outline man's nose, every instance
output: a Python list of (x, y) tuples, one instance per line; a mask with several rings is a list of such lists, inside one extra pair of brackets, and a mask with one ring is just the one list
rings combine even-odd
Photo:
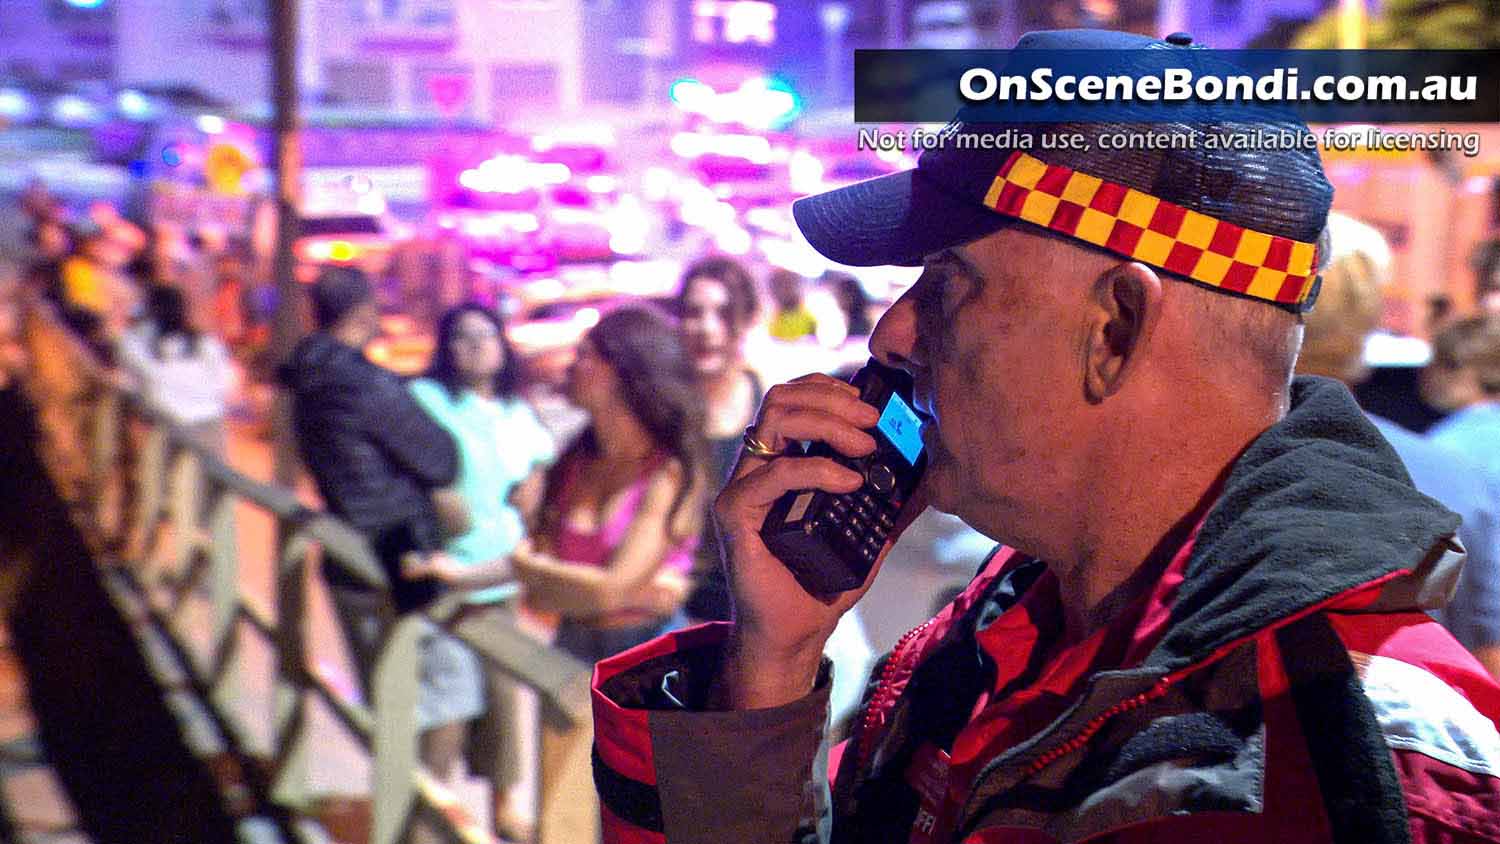
[(909, 372), (923, 364), (918, 349), (917, 314), (913, 296), (915, 286), (896, 301), (879, 320), (871, 336), (869, 346), (872, 356), (885, 365), (905, 369)]

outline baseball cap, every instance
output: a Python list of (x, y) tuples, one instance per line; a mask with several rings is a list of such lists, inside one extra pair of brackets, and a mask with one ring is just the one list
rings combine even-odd
[[(917, 265), (928, 255), (1014, 225), (1031, 225), (1086, 245), (1148, 264), (1172, 276), (1228, 293), (1264, 300), (1293, 311), (1306, 310), (1316, 296), (1319, 241), (1333, 197), (1317, 151), (1304, 144), (1207, 144), (1205, 136), (1307, 134), (1307, 125), (1289, 111), (1258, 104), (1184, 105), (1179, 115), (1169, 103), (1153, 103), (1140, 122), (998, 123), (972, 121), (973, 109), (963, 109), (943, 131), (944, 142), (923, 152), (915, 168), (796, 201), (792, 215), (809, 243), (829, 260), (852, 266)], [(1015, 50), (1110, 50), (1148, 57), (1146, 65), (1205, 54), (1181, 33), (1162, 39), (1101, 29), (1031, 32), (1019, 40)], [(1131, 133), (1172, 133), (1191, 142), (1164, 148), (1099, 143), (1101, 136)], [(1060, 150), (1014, 143), (1016, 136), (1049, 134), (1080, 134), (1089, 142)]]

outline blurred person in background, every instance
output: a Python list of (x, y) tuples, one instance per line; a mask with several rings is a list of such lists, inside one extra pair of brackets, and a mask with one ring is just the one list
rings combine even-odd
[(59, 272), (62, 296), (64, 322), (96, 348), (107, 346), (105, 322), (115, 308), (114, 295), (119, 286), (113, 277), (115, 264), (123, 262), (105, 229), (87, 222), (76, 229), (73, 236), (75, 251), (62, 261)]
[(246, 273), (243, 261), (233, 255), (221, 254), (214, 261), (213, 324), (232, 352), (243, 361), (249, 357), (250, 328), (248, 311), (250, 293), (246, 284)]
[[(743, 445), (743, 433), (753, 420), (764, 391), (759, 377), (744, 364), (744, 339), (759, 310), (753, 279), (740, 263), (727, 257), (712, 257), (689, 266), (678, 296), (679, 328), (705, 395), (710, 501), (725, 484)], [(838, 668), (830, 709), (834, 722), (840, 723), (858, 703), (874, 655), (856, 612), (850, 612), (840, 622), (825, 651)], [(732, 596), (719, 554), (719, 539), (713, 520), (706, 513), (693, 571), (693, 588), (683, 609), (691, 622), (729, 621), (733, 613)], [(842, 324), (840, 319), (819, 319), (819, 335), (825, 326)], [(836, 295), (840, 284), (828, 291)]]
[(46, 219), (61, 219), (61, 205), (41, 178), (32, 178), (27, 183), (19, 197), (18, 206), (22, 213), (34, 221)]
[[(548, 473), (535, 544), (522, 543), (513, 559), (529, 606), (562, 616), (554, 645), (591, 665), (686, 623), (681, 611), (703, 520), (707, 486), (702, 397), (692, 364), (669, 320), (642, 308), (626, 308), (609, 313), (582, 339), (566, 385), (570, 400), (590, 414), (590, 423)], [(587, 844), (599, 837), (599, 807), (590, 776), (591, 723), (563, 734), (543, 733), (540, 827), (547, 843)]]
[(201, 445), (215, 455), (223, 455), (226, 449), (225, 414), (235, 380), (233, 366), (221, 340), (196, 329), (189, 318), (186, 295), (175, 287), (155, 286), (146, 295), (144, 318), (122, 336), (117, 347), (117, 357), (126, 374), (134, 381), (147, 407), (183, 428)]
[(214, 316), (214, 299), (213, 256), (208, 249), (211, 242), (217, 243), (221, 238), (211, 234), (206, 238), (197, 231), (189, 232), (182, 225), (172, 222), (159, 222), (151, 228), (151, 246), (146, 257), (151, 268), (150, 283), (168, 285), (180, 289), (186, 298), (189, 315), (195, 324), (206, 325)]
[[(685, 271), (676, 306), (680, 318), (679, 330), (705, 403), (706, 467), (709, 500), (725, 484), (741, 447), (743, 431), (752, 421), (764, 391), (760, 379), (745, 363), (744, 338), (759, 313), (758, 293), (752, 276), (738, 261), (727, 257), (708, 257), (693, 264)], [(693, 586), (683, 610), (694, 621), (728, 620), (733, 612), (729, 587), (719, 559), (717, 535), (711, 520), (705, 513), (693, 570)]]
[(139, 225), (121, 215), (113, 204), (100, 200), (89, 205), (85, 219), (100, 228), (106, 236), (108, 244), (104, 257), (113, 283), (111, 299), (112, 306), (105, 322), (110, 337), (116, 337), (138, 317), (143, 304), (145, 289), (161, 281), (156, 257), (154, 237)]
[[(441, 549), (443, 526), (432, 494), (454, 483), (459, 472), (459, 454), (453, 438), (418, 405), (397, 375), (370, 361), (363, 352), (379, 331), (379, 312), (373, 288), (364, 272), (348, 267), (329, 267), (320, 274), (310, 290), (317, 331), (300, 341), (279, 374), (292, 393), (293, 424), (298, 448), (329, 510), (368, 538), (390, 585), (390, 595), (372, 588), (325, 559), (323, 573), (367, 699), (384, 636), (398, 614), (419, 611), (441, 596), (442, 584), (432, 575), (445, 564), (431, 560)], [(418, 706), (422, 762), (445, 782), (453, 777), (470, 720), (484, 713), (483, 671), (474, 652), (432, 624), (421, 637)]]
[(606, 315), (582, 340), (566, 386), (570, 400), (590, 414), (590, 423), (547, 474), (536, 543), (519, 547), (515, 562), (530, 605), (562, 616), (556, 645), (591, 663), (648, 640), (661, 631), (681, 626), (680, 606), (686, 595), (705, 505), (707, 464), (703, 439), (704, 407), (694, 369), (671, 324), (654, 311), (628, 307)]
[(1421, 375), (1422, 396), (1429, 404), (1450, 414), (1427, 431), (1427, 437), (1433, 443), (1464, 454), (1500, 474), (1500, 315), (1476, 315), (1452, 322), (1440, 331), (1433, 341), (1433, 358)]
[(25, 283), (40, 294), (61, 312), (64, 305), (64, 296), (62, 280), (62, 265), (73, 249), (67, 227), (60, 220), (44, 219), (36, 222), (28, 235), (32, 252), (31, 259), (25, 271)]
[(769, 333), (773, 338), (783, 341), (794, 341), (817, 335), (819, 324), (806, 301), (806, 278), (789, 269), (778, 268), (773, 270), (768, 279), (768, 287), (774, 307), (769, 326)]
[[(469, 611), (489, 615), (492, 622), (513, 626), (517, 618), (512, 603), (517, 591), (510, 556), (525, 535), (527, 517), (535, 512), (544, 468), (555, 460), (555, 444), (530, 407), (519, 395), (520, 362), (506, 336), (501, 318), (481, 305), (469, 304), (447, 310), (438, 322), (434, 355), (426, 374), (409, 385), (415, 400), (455, 439), (460, 455), (460, 474), (452, 491), (467, 514), (469, 530), (448, 540), (442, 560), (453, 563), (435, 570), (435, 576), (450, 588), (471, 590)], [(469, 771), (492, 780), (494, 791), (493, 823), (496, 835), (507, 840), (528, 840), (531, 836), (530, 824), (512, 793), (521, 776), (522, 749), (516, 733), (519, 717), (515, 683), (492, 667), (486, 667), (486, 713), (469, 736)]]
[(843, 316), (847, 327), (847, 338), (866, 338), (873, 332), (874, 324), (870, 314), (871, 300), (858, 279), (848, 272), (830, 271), (824, 274), (820, 280), (821, 286), (829, 291)]
[(449, 234), (440, 234), (436, 249), (435, 259), (436, 267), (434, 272), (437, 300), (443, 307), (450, 307), (467, 300), (477, 300), (484, 286), (473, 282), (467, 245), (462, 238)]
[(75, 252), (61, 264), (61, 278), (65, 321), (82, 336), (102, 359), (108, 361), (113, 349), (113, 343), (131, 323), (142, 301), (141, 285), (153, 279), (132, 277), (129, 269), (142, 253), (147, 240), (139, 228), (115, 215), (106, 204), (96, 203), (89, 217), (74, 230)]
[(250, 364), (249, 372), (251, 380), (269, 382), (273, 379), (273, 364), (270, 353), (271, 330), (279, 298), (279, 294), (269, 272), (268, 263), (253, 257), (250, 249), (237, 249), (230, 253), (240, 257), (245, 271), (246, 295), (243, 300), (247, 322), (247, 335), (245, 346)]
[(13, 267), (0, 261), (0, 391), (8, 391), (20, 384), (24, 375), (28, 358), (26, 353), (22, 331), (22, 297), (26, 294)]
[[(1419, 490), (1459, 514), (1462, 519), (1457, 536), (1469, 555), (1450, 603), (1436, 614), (1460, 642), (1470, 649), (1490, 673), (1500, 679), (1500, 477), (1462, 454), (1446, 450), (1391, 421), (1367, 412), (1366, 416), (1394, 448)], [(1336, 212), (1329, 214), (1330, 259), (1322, 274), (1322, 283), (1316, 306), (1304, 315), (1304, 340), (1295, 371), (1334, 378), (1353, 388), (1370, 375), (1363, 358), (1365, 340), (1377, 329), (1383, 309), (1383, 293), (1388, 281), (1387, 268), (1378, 258), (1383, 238), (1374, 228)]]
[(1483, 240), (1476, 248), (1471, 263), (1475, 272), (1475, 299), (1478, 309), (1484, 313), (1500, 314), (1500, 233)]

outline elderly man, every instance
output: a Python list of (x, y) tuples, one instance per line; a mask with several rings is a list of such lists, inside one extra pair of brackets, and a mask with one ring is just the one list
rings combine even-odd
[[(790, 489), (854, 490), (862, 477), (831, 460), (774, 453), (799, 440), (821, 440), (850, 457), (870, 453), (877, 414), (846, 385), (815, 375), (771, 389), (731, 482), (716, 504), (738, 613), (734, 623), (691, 629), (601, 663), (595, 675), (596, 773), (610, 842), (790, 842), (815, 835), (838, 842), (1241, 842), (1496, 841), (1500, 811), (1500, 686), (1422, 609), (1443, 601), (1457, 572), (1456, 516), (1414, 490), (1395, 456), (1336, 381), (1292, 378), (1302, 311), (1316, 286), (1315, 248), (1332, 198), (1316, 152), (1290, 149), (1125, 151), (992, 148), (952, 142), (924, 154), (916, 169), (801, 201), (793, 210), (811, 244), (840, 263), (924, 264), (922, 278), (883, 316), (870, 343), (875, 356), (914, 375), (929, 462), (922, 490), (928, 502), (1004, 543), (955, 602), (899, 642), (878, 671), (850, 742), (832, 753), (830, 811), (817, 815), (824, 765), (815, 764), (829, 679), (819, 659), (824, 640), (863, 589), (824, 599), (806, 594), (758, 536), (771, 504)], [(1188, 39), (1071, 32), (1027, 35), (1020, 47), (1181, 50)], [(1227, 112), (1217, 124), (1173, 126), (1200, 135), (1263, 128), (1305, 132), (1301, 123)], [(955, 123), (950, 139), (1005, 128)], [(1088, 137), (1123, 127), (1069, 124)]]

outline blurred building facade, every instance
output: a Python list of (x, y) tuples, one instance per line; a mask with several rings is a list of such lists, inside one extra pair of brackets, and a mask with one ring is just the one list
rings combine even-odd
[[(299, 0), (301, 85), (310, 106), (363, 113), (505, 122), (507, 110), (572, 111), (587, 103), (656, 103), (674, 78), (775, 74), (821, 106), (844, 105), (851, 95), (852, 50), (870, 47), (1008, 47), (1021, 32), (1042, 28), (1098, 26), (1159, 34), (1184, 29), (1212, 47), (1282, 46), (1299, 24), (1317, 17), (1332, 0), (890, 0)], [(0, 78), (36, 83), (96, 80), (119, 86), (191, 86), (233, 107), (249, 107), (269, 100), (267, 3), (262, 0), (8, 0), (0, 40)]]
[[(301, 0), (299, 66), (304, 96), (311, 105), (375, 115), (497, 120), (504, 108), (572, 109), (582, 102), (583, 1), (579, 0)], [(0, 32), (0, 75), (23, 83), (101, 81), (122, 87), (190, 86), (233, 107), (250, 108), (269, 101), (269, 4), (254, 0), (10, 0)]]
[(0, 75), (24, 80), (49, 81), (62, 83), (95, 80), (111, 80), (114, 76), (115, 38), (115, 7), (109, 4), (79, 7), (60, 0), (13, 0), (5, 4), (4, 24), (0, 26)]

